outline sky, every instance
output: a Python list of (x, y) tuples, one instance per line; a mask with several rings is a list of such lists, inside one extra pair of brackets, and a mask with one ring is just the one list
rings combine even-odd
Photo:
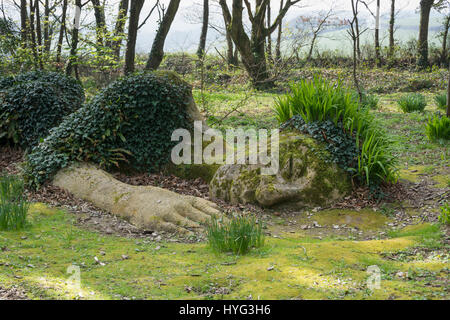
[[(165, 51), (194, 51), (197, 45), (201, 26), (202, 5), (203, 0), (181, 0), (180, 7), (167, 38), (165, 47)], [(320, 11), (327, 10), (332, 6), (340, 18), (348, 18), (351, 14), (350, 0), (304, 0), (290, 9), (285, 19), (287, 25), (300, 15), (317, 15)], [(399, 19), (403, 16), (407, 20), (398, 20), (407, 25), (409, 33), (399, 29), (399, 37), (414, 37), (417, 33), (414, 28), (418, 30), (419, 16), (418, 9), (420, 0), (396, 0), (396, 7), (399, 11)], [(154, 13), (143, 27), (139, 30), (136, 49), (139, 54), (150, 50), (157, 27), (158, 14)], [(211, 23), (222, 28), (223, 24), (223, 19), (217, 0), (210, 0), (211, 10)], [(381, 0), (381, 33), (386, 32), (391, 0)], [(208, 39), (209, 48), (224, 47), (224, 40), (220, 33), (210, 29)], [(109, 4), (106, 16), (111, 21), (116, 17), (119, 0), (104, 0)], [(141, 23), (148, 14), (156, 0), (146, 0), (141, 13)], [(366, 18), (368, 26), (373, 28), (374, 20), (362, 5), (360, 9), (362, 18)], [(271, 0), (272, 14), (273, 20), (278, 12), (280, 0)], [(82, 16), (82, 24), (93, 20), (92, 13), (88, 16)], [(435, 12), (432, 18), (432, 26), (438, 27), (437, 15)], [(371, 10), (375, 11), (376, 0), (368, 0)], [(13, 17), (18, 20), (17, 10), (11, 9)], [(335, 47), (342, 46), (342, 39), (338, 39), (335, 43)], [(159, 0), (167, 6), (170, 0)], [(337, 35), (342, 34), (345, 38), (345, 32), (340, 31)], [(4, 0), (7, 5), (13, 0)], [(231, 0), (227, 0), (231, 8)], [(10, 8), (14, 7), (10, 3)]]
[[(200, 19), (202, 11), (202, 0), (182, 0), (176, 17), (166, 41), (166, 51), (183, 51), (194, 50), (200, 33)], [(351, 13), (351, 4), (350, 0), (302, 0), (301, 2), (290, 9), (285, 19), (287, 21), (291, 21), (301, 15), (312, 15), (324, 10), (328, 10), (332, 6), (338, 12), (341, 17), (348, 17)], [(147, 51), (151, 46), (157, 25), (155, 18), (155, 14), (153, 21), (149, 21), (139, 32), (137, 44), (137, 51), (142, 52)], [(419, 15), (418, 10), (420, 0), (396, 0), (396, 7), (399, 11), (399, 15), (415, 16), (418, 24)], [(222, 25), (222, 18), (220, 14), (220, 9), (217, 5), (217, 0), (210, 0), (212, 7), (211, 11), (213, 23)], [(381, 0), (381, 17), (387, 19), (389, 15), (391, 0)], [(210, 47), (216, 46), (220, 46), (223, 40), (218, 38), (218, 34), (214, 32), (210, 32), (209, 41)], [(374, 24), (374, 20), (362, 4), (360, 9), (362, 17), (366, 16), (370, 26)], [(272, 16), (276, 16), (280, 4), (280, 0), (271, 0)], [(154, 2), (147, 0), (142, 11), (142, 15), (144, 18), (150, 10)], [(372, 11), (375, 12), (376, 5), (376, 1), (372, 0), (367, 0)], [(171, 1), (167, 0), (161, 1), (167, 5)], [(228, 0), (230, 7), (232, 1)]]

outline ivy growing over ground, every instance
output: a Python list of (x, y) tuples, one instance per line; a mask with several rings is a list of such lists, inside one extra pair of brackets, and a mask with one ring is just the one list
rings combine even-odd
[(70, 114), (81, 107), (84, 100), (84, 90), (80, 83), (74, 79), (57, 72), (35, 71), (27, 73), (21, 74), (17, 76), (0, 78), (0, 138), (6, 139), (25, 148), (33, 146), (39, 143), (40, 139), (45, 138), (48, 134), (50, 129), (58, 125), (64, 117)]
[(323, 121), (317, 121), (306, 123), (300, 115), (295, 115), (288, 121), (281, 125), (281, 129), (294, 128), (301, 132), (309, 135), (317, 141), (323, 143), (330, 156), (329, 159), (323, 159), (326, 161), (330, 161), (337, 164), (338, 166), (351, 175), (357, 172), (359, 150), (358, 152), (357, 146), (355, 138), (347, 134), (341, 122), (336, 125), (331, 120)]
[(181, 81), (173, 81), (168, 75), (151, 73), (141, 73), (117, 80), (104, 89), (87, 104), (69, 116), (57, 127), (51, 130), (50, 135), (27, 156), (26, 175), (30, 185), (38, 186), (48, 180), (60, 169), (68, 166), (74, 161), (88, 161), (97, 164), (106, 169), (113, 167), (127, 168), (139, 171), (155, 171), (169, 161), (170, 151), (176, 142), (171, 141), (172, 132), (179, 128), (190, 128), (186, 106), (191, 89), (188, 84)]

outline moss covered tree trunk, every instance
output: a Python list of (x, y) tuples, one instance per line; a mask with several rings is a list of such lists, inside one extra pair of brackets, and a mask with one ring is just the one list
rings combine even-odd
[[(258, 89), (265, 89), (273, 86), (274, 80), (270, 78), (265, 53), (265, 44), (266, 38), (272, 34), (280, 24), (290, 7), (300, 1), (298, 0), (288, 0), (282, 8), (274, 22), (268, 27), (265, 26), (266, 12), (269, 0), (255, 0), (255, 6), (253, 11), (249, 1), (237, 0), (232, 0), (232, 10), (230, 11), (226, 0), (219, 0), (223, 12), (226, 23), (226, 27), (229, 31), (234, 42), (240, 54), (244, 66), (250, 77), (254, 87)], [(250, 37), (247, 35), (243, 20), (244, 2), (251, 25), (251, 30)]]

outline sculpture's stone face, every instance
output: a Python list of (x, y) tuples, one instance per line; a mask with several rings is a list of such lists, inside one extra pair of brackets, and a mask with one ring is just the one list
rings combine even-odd
[(221, 199), (233, 203), (253, 203), (265, 206), (271, 206), (281, 204), (287, 204), (295, 206), (324, 206), (341, 199), (350, 189), (350, 182), (346, 174), (336, 165), (326, 161), (326, 151), (311, 138), (297, 132), (285, 132), (280, 135), (280, 167), (277, 175), (261, 175), (261, 165), (224, 165), (217, 170), (210, 184), (210, 193), (212, 198)]

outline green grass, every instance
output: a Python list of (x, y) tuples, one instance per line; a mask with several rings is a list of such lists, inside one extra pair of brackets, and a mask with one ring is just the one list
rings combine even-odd
[(422, 94), (418, 93), (411, 93), (403, 96), (397, 101), (397, 103), (400, 108), (404, 113), (419, 112), (423, 112), (427, 104), (425, 97)]
[(253, 248), (261, 248), (264, 244), (263, 225), (253, 217), (241, 216), (232, 217), (230, 221), (220, 221), (215, 218), (207, 225), (207, 233), (208, 243), (215, 252), (231, 252), (238, 255), (246, 254)]
[(442, 110), (446, 110), (447, 106), (447, 95), (446, 93), (443, 93), (436, 95), (434, 98), (435, 103), (438, 108)]
[(17, 230), (25, 228), (27, 224), (27, 215), (29, 207), (26, 197), (24, 194), (24, 181), (16, 176), (4, 175), (0, 177), (0, 230)]
[[(242, 256), (213, 253), (206, 243), (194, 243), (153, 242), (143, 238), (135, 239), (96, 233), (76, 225), (76, 216), (35, 203), (30, 210), (31, 227), (19, 232), (0, 232), (1, 253), (0, 258), (0, 282), (5, 289), (14, 285), (24, 289), (29, 298), (39, 299), (245, 299), (251, 294), (256, 299), (290, 299), (294, 298), (315, 299), (386, 299), (393, 295), (400, 299), (411, 299), (413, 293), (432, 299), (440, 299), (448, 297), (442, 287), (432, 288), (418, 281), (410, 281), (382, 279), (382, 289), (368, 294), (365, 289), (366, 269), (354, 266), (363, 261), (381, 261), (381, 252), (394, 252), (416, 246), (421, 237), (411, 236), (384, 240), (362, 241), (344, 241), (326, 237), (321, 240), (304, 237), (267, 238), (264, 247)], [(67, 269), (72, 266), (80, 267), (81, 292), (67, 284), (70, 274)], [(442, 261), (422, 262), (420, 267), (440, 274), (445, 265)], [(392, 270), (416, 269), (416, 264), (392, 262)], [(440, 237), (438, 229), (430, 229), (427, 235)], [(95, 256), (101, 263), (96, 263)]]
[(450, 223), (450, 204), (446, 202), (440, 209), (439, 221), (443, 224), (449, 225)]
[(450, 140), (450, 119), (446, 116), (435, 115), (432, 117), (430, 117), (426, 126), (426, 134), (428, 138), (432, 141), (446, 140)]

